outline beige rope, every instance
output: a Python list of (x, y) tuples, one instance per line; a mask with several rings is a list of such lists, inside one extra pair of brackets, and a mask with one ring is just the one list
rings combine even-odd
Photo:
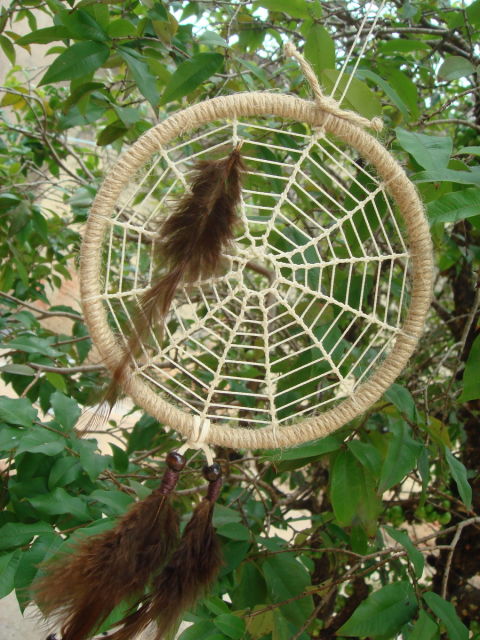
[(372, 128), (377, 131), (381, 131), (383, 127), (383, 123), (380, 117), (376, 117), (370, 120), (352, 111), (342, 109), (339, 104), (333, 97), (325, 96), (322, 90), (316, 74), (311, 66), (291, 42), (287, 42), (284, 48), (285, 55), (296, 58), (299, 63), (304, 75), (310, 86), (314, 94), (316, 103), (321, 110), (346, 120), (357, 126), (365, 128)]
[[(171, 116), (147, 132), (123, 154), (108, 174), (96, 197), (87, 223), (82, 247), (81, 266), (81, 290), (85, 319), (92, 337), (106, 365), (112, 370), (122, 361), (123, 351), (109, 325), (107, 313), (101, 294), (103, 242), (120, 195), (141, 166), (174, 139), (194, 130), (207, 123), (230, 118), (271, 115), (316, 127), (323, 125), (325, 130), (352, 147), (377, 171), (405, 221), (412, 260), (412, 284), (410, 304), (406, 320), (385, 360), (376, 368), (370, 377), (335, 407), (315, 416), (286, 426), (272, 425), (257, 429), (237, 428), (210, 423), (204, 442), (236, 448), (263, 448), (286, 447), (325, 436), (354, 418), (376, 402), (404, 368), (422, 333), (425, 318), (430, 305), (433, 276), (432, 250), (428, 224), (417, 192), (401, 167), (380, 143), (349, 117), (319, 108), (318, 103), (302, 100), (296, 97), (265, 92), (253, 92), (211, 99), (185, 109)], [(151, 415), (180, 432), (188, 439), (195, 438), (195, 417), (167, 402), (140, 377), (132, 373), (123, 383), (124, 391)]]

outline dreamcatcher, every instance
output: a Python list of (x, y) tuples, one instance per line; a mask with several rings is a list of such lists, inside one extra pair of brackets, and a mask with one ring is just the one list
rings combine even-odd
[[(214, 461), (210, 444), (240, 449), (282, 448), (325, 436), (367, 409), (382, 395), (403, 368), (419, 339), (430, 301), (432, 273), (430, 236), (420, 200), (401, 167), (366, 129), (380, 130), (381, 124), (339, 107), (349, 83), (338, 101), (324, 96), (312, 68), (290, 43), (285, 54), (296, 57), (316, 99), (312, 102), (284, 94), (253, 92), (211, 99), (176, 113), (146, 133), (119, 160), (105, 180), (94, 202), (83, 241), (81, 274), (83, 307), (91, 336), (113, 377), (106, 399), (112, 405), (120, 388), (148, 413), (185, 436), (187, 443), (167, 456), (165, 474), (159, 488), (132, 508), (112, 530), (84, 541), (70, 557), (51, 561), (37, 587), (37, 600), (45, 613), (60, 616), (63, 640), (87, 639), (120, 601), (133, 601), (131, 610), (110, 638), (117, 640), (132, 638), (153, 621), (157, 622), (156, 638), (161, 638), (215, 577), (222, 560), (210, 519), (221, 484), (221, 469)], [(185, 462), (184, 450), (202, 447), (208, 460), (204, 472), (209, 487), (178, 542), (178, 519), (169, 499)], [(361, 29), (343, 66), (345, 71)]]

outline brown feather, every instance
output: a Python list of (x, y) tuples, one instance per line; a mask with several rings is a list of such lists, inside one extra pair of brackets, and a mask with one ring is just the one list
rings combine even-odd
[(237, 206), (240, 201), (242, 174), (245, 168), (238, 146), (226, 157), (220, 160), (199, 162), (194, 168), (191, 190), (179, 200), (172, 214), (160, 227), (156, 244), (159, 264), (166, 265), (166, 274), (157, 277), (140, 300), (140, 309), (133, 319), (135, 331), (129, 338), (124, 355), (113, 372), (112, 379), (103, 396), (103, 407), (99, 408), (87, 427), (107, 419), (113, 406), (118, 399), (122, 379), (128, 372), (128, 366), (131, 358), (136, 358), (141, 350), (142, 342), (157, 320), (162, 335), (165, 320), (176, 292), (181, 283), (190, 284), (217, 274), (220, 270), (223, 252), (233, 240), (235, 225), (237, 221)]
[(179, 546), (161, 573), (154, 581), (152, 591), (139, 608), (124, 619), (121, 628), (108, 637), (108, 640), (126, 640), (133, 639), (150, 624), (156, 622), (158, 628), (153, 640), (161, 640), (177, 623), (185, 610), (193, 607), (200, 596), (207, 591), (215, 579), (222, 564), (220, 545), (212, 524), (212, 519), (215, 497), (205, 497), (197, 507), (186, 527)]
[(169, 492), (173, 489), (171, 471), (167, 470), (160, 488), (145, 499), (135, 504), (120, 520), (114, 528), (103, 533), (86, 539), (73, 548), (71, 553), (55, 557), (43, 566), (45, 573), (34, 585), (35, 600), (44, 615), (56, 618), (62, 624), (62, 640), (82, 640), (90, 636), (122, 600), (141, 595), (153, 572), (158, 570), (165, 562), (178, 540), (178, 518), (170, 502)]

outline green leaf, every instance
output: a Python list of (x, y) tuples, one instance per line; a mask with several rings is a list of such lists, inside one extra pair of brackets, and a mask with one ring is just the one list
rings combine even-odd
[(354, 455), (350, 450), (343, 450), (336, 457), (331, 473), (331, 481), (330, 494), (333, 510), (338, 523), (343, 526), (349, 526), (356, 522), (362, 524), (370, 535), (374, 534), (376, 527), (376, 520), (380, 507), (380, 502), (375, 490), (375, 484), (372, 476), (368, 470), (362, 467)]
[(469, 171), (465, 171), (449, 169), (448, 168), (424, 171), (413, 175), (412, 178), (416, 183), (429, 182), (452, 182), (462, 184), (472, 184), (480, 186), (480, 167), (474, 167)]
[(273, 460), (276, 462), (282, 462), (288, 460), (295, 460), (322, 456), (337, 450), (341, 445), (341, 440), (334, 436), (330, 435), (318, 440), (302, 445), (283, 450), (279, 452), (275, 450), (271, 452), (267, 451), (265, 457)]
[(11, 40), (4, 35), (0, 33), (0, 45), (5, 55), (13, 66), (15, 63), (16, 55), (14, 46)]
[(458, 150), (457, 154), (464, 154), (480, 156), (480, 146), (466, 146), (468, 147), (463, 147)]
[(409, 419), (413, 421), (416, 419), (416, 411), (415, 402), (409, 390), (396, 383), (394, 383), (384, 394), (387, 400), (390, 402)]
[(226, 575), (232, 572), (244, 561), (248, 554), (250, 547), (250, 542), (244, 541), (229, 540), (222, 548), (224, 560), (224, 565), (221, 572), (221, 576)]
[(22, 554), (21, 550), (13, 551), (15, 552), (0, 556), (0, 599), (5, 597), (13, 590), (15, 574)]
[(118, 52), (127, 65), (130, 72), (140, 91), (155, 109), (158, 105), (160, 97), (156, 84), (156, 79), (151, 72), (146, 59), (136, 51), (130, 48), (124, 47), (119, 47)]
[(390, 83), (377, 74), (369, 70), (363, 69), (357, 75), (362, 78), (366, 78), (371, 80), (384, 91), (385, 95), (389, 97), (392, 103), (397, 107), (406, 120), (410, 115), (410, 109), (396, 90), (392, 87)]
[(25, 432), (17, 428), (11, 427), (2, 424), (0, 427), (0, 450), (5, 451), (9, 451), (17, 447), (21, 439)]
[(338, 635), (350, 636), (393, 637), (405, 623), (412, 619), (418, 608), (413, 587), (407, 582), (398, 582), (388, 585), (373, 593), (363, 602), (359, 606), (350, 618), (338, 631)]
[(207, 30), (200, 35), (198, 39), (200, 43), (204, 44), (204, 45), (213, 47), (218, 46), (227, 48), (228, 46), (227, 41), (215, 32)]
[(243, 619), (234, 615), (225, 613), (218, 616), (213, 620), (216, 627), (229, 638), (233, 638), (235, 640), (239, 640), (244, 637), (245, 629), (245, 623)]
[(69, 36), (69, 32), (67, 28), (63, 26), (59, 25), (55, 26), (39, 29), (32, 32), (18, 39), (16, 44), (25, 45), (36, 43), (41, 44), (48, 44), (55, 41), (67, 39)]
[(401, 147), (411, 155), (412, 155), (416, 162), (427, 170), (442, 169), (447, 167), (453, 150), (453, 142), (451, 138), (447, 136), (432, 136), (405, 130), (399, 127), (395, 129), (397, 135), (397, 139)]
[(304, 55), (312, 65), (318, 77), (324, 69), (335, 69), (335, 46), (333, 41), (327, 31), (322, 25), (315, 23), (310, 28), (306, 36), (304, 50)]
[(230, 614), (230, 609), (226, 603), (220, 597), (216, 596), (210, 596), (203, 599), (203, 603), (207, 609), (213, 613), (217, 616), (223, 614)]
[(10, 424), (28, 427), (32, 425), (37, 416), (37, 411), (32, 406), (31, 402), (26, 398), (9, 398), (1, 395), (0, 400), (0, 421)]
[(210, 620), (202, 620), (190, 626), (178, 637), (178, 640), (199, 640), (200, 638), (203, 640), (225, 640), (225, 636), (214, 628)]
[(129, 36), (136, 35), (136, 29), (134, 24), (129, 20), (124, 19), (120, 18), (110, 22), (107, 28), (107, 34), (112, 38), (120, 38)]
[(188, 94), (218, 71), (223, 66), (224, 56), (217, 53), (199, 53), (179, 65), (167, 84), (161, 99), (160, 104), (162, 105), (174, 100), (178, 100)]
[(57, 485), (66, 486), (77, 479), (80, 475), (82, 470), (79, 462), (74, 460), (70, 457), (63, 457), (56, 460), (51, 469), (48, 480), (48, 486), (49, 490), (54, 489)]
[(106, 490), (94, 490), (89, 497), (90, 498), (108, 506), (110, 508), (114, 515), (122, 515), (132, 503), (134, 498), (122, 491), (116, 490), (104, 491)]
[(22, 553), (17, 569), (14, 580), (14, 584), (19, 605), (22, 613), (32, 598), (30, 592), (30, 587), (39, 571), (39, 566), (46, 558), (48, 553), (49, 555), (60, 547), (62, 543), (62, 537), (52, 532), (40, 536), (36, 539), (30, 548)]
[(470, 4), (466, 9), (466, 14), (469, 21), (472, 25), (480, 25), (480, 0), (476, 0)]
[(389, 526), (384, 526), (384, 528), (393, 539), (404, 547), (413, 566), (417, 578), (421, 578), (424, 567), (424, 559), (423, 555), (415, 546), (405, 531), (396, 529)]
[(250, 532), (248, 528), (243, 525), (239, 523), (227, 523), (221, 527), (217, 528), (217, 533), (227, 538), (235, 540), (250, 540)]
[[(276, 601), (282, 601), (302, 593), (311, 583), (310, 576), (305, 567), (295, 558), (290, 554), (283, 554), (267, 558), (262, 564), (262, 570), (268, 587)], [(310, 614), (313, 608), (313, 603), (311, 597), (306, 597), (281, 607), (282, 614), (294, 625), (301, 626)]]
[(86, 504), (81, 498), (73, 496), (68, 493), (62, 487), (58, 487), (47, 494), (39, 495), (29, 498), (29, 501), (35, 509), (43, 515), (52, 516), (57, 515), (70, 514), (75, 518), (81, 521), (90, 521), (91, 517)]
[(372, 444), (368, 442), (363, 442), (359, 440), (351, 440), (347, 446), (354, 455), (361, 465), (368, 469), (375, 477), (379, 477), (382, 465), (382, 460), (378, 449)]
[(304, 0), (260, 0), (254, 3), (254, 7), (260, 6), (275, 12), (283, 12), (295, 18), (309, 18), (310, 16), (308, 3)]
[(23, 336), (19, 336), (8, 342), (0, 344), (0, 347), (15, 350), (22, 351), (28, 353), (43, 355), (53, 358), (62, 356), (64, 354), (51, 346), (51, 342), (53, 342), (53, 338), (45, 339), (30, 335), (25, 335)]
[(32, 524), (28, 524), (15, 522), (10, 522), (0, 527), (0, 550), (4, 550), (22, 546), (28, 543), (35, 536), (52, 532), (52, 526), (44, 522), (37, 522)]
[(256, 64), (250, 60), (245, 59), (241, 57), (235, 56), (235, 60), (236, 62), (250, 71), (266, 86), (270, 86), (270, 79), (263, 69)]
[(9, 193), (2, 193), (0, 196), (0, 211), (6, 211), (15, 207), (22, 201), (19, 196), (15, 194)]
[(27, 452), (36, 453), (41, 453), (47, 456), (53, 456), (63, 451), (66, 443), (65, 438), (58, 434), (49, 430), (40, 428), (29, 431), (24, 437), (22, 437), (17, 450), (17, 455)]
[(266, 584), (263, 576), (255, 562), (245, 562), (237, 569), (236, 578), (236, 586), (232, 600), (238, 608), (242, 609), (255, 607), (258, 603), (265, 602), (266, 598)]
[(79, 453), (80, 463), (90, 479), (92, 481), (96, 480), (98, 476), (109, 464), (109, 458), (98, 453), (96, 440), (82, 440), (76, 439), (72, 441), (72, 448)]
[(445, 447), (445, 454), (452, 476), (456, 483), (461, 498), (467, 508), (471, 510), (472, 504), (472, 489), (467, 478), (467, 471), (463, 463), (454, 456), (448, 447)]
[(52, 394), (50, 399), (54, 414), (57, 422), (67, 430), (72, 430), (81, 414), (81, 410), (76, 401), (60, 392), (58, 391)]
[(426, 614), (424, 610), (420, 610), (419, 618), (415, 624), (412, 631), (408, 637), (408, 640), (434, 640), (437, 636), (439, 630), (437, 624)]
[(53, 372), (46, 372), (45, 375), (46, 380), (56, 389), (61, 392), (67, 392), (67, 387), (64, 376), (60, 374)]
[(233, 509), (224, 506), (220, 504), (217, 504), (214, 511), (213, 518), (213, 523), (215, 528), (219, 528), (227, 524), (232, 523), (237, 523), (241, 521), (241, 516), (239, 512)]
[[(345, 108), (354, 110), (363, 116), (370, 119), (381, 114), (382, 110), (382, 106), (374, 91), (364, 82), (355, 77), (350, 78), (349, 74), (343, 73), (334, 97), (340, 99), (348, 82), (350, 83), (347, 91), (340, 104)], [(331, 91), (340, 72), (332, 69), (325, 69), (322, 73), (322, 82), (327, 94)]]
[(95, 71), (105, 63), (110, 54), (110, 48), (105, 44), (100, 42), (90, 41), (84, 41), (75, 44), (68, 48), (56, 58), (39, 83), (41, 85), (78, 78), (89, 74)]
[(341, 525), (347, 526), (351, 524), (356, 514), (357, 508), (357, 495), (350, 489), (360, 486), (362, 471), (353, 454), (347, 450), (343, 450), (338, 455), (331, 470), (331, 500), (334, 513), (337, 520)]
[(429, 50), (431, 46), (426, 43), (418, 40), (409, 40), (405, 38), (399, 38), (397, 37), (387, 41), (378, 43), (378, 49), (384, 53), (389, 54), (397, 52), (406, 53)]
[(413, 469), (422, 448), (421, 443), (416, 441), (411, 437), (408, 425), (402, 421), (397, 421), (391, 424), (391, 428), (393, 435), (389, 442), (386, 457), (383, 464), (379, 487), (379, 492), (383, 492), (397, 484)]
[(468, 630), (464, 624), (460, 620), (452, 603), (446, 601), (437, 594), (433, 592), (425, 592), (423, 597), (429, 607), (445, 626), (449, 635), (449, 640), (468, 640), (469, 634)]
[(10, 374), (17, 375), (21, 375), (31, 377), (35, 375), (35, 370), (27, 365), (17, 364), (8, 364), (0, 367), (0, 371)]
[(471, 62), (462, 56), (448, 56), (443, 63), (438, 71), (438, 78), (445, 80), (453, 80), (468, 76), (475, 72), (475, 68)]
[[(479, 215), (480, 213), (480, 188), (473, 187), (446, 194), (436, 200), (432, 201), (427, 204), (427, 212), (430, 223), (445, 222), (456, 222), (460, 220)], [(476, 376), (477, 387), (480, 393), (480, 382)]]
[(463, 376), (463, 390), (458, 402), (466, 402), (480, 398), (480, 378), (479, 374), (480, 362), (480, 335), (474, 339), (466, 364)]
[(70, 36), (79, 40), (86, 40), (99, 41), (103, 42), (109, 38), (101, 26), (90, 14), (83, 10), (78, 8), (72, 12), (64, 10), (57, 14), (68, 31)]
[(122, 448), (110, 442), (110, 446), (112, 450), (113, 462), (114, 468), (118, 471), (122, 473), (126, 472), (128, 468), (129, 464), (129, 458), (127, 452)]
[[(273, 623), (272, 640), (290, 640), (292, 637), (292, 630), (291, 626), (288, 622), (282, 615), (280, 611), (274, 609), (273, 614)], [(299, 637), (303, 640), (308, 636), (304, 633)]]
[(97, 146), (105, 146), (111, 143), (124, 135), (128, 130), (123, 123), (118, 120), (108, 125), (102, 130), (99, 133), (97, 137)]

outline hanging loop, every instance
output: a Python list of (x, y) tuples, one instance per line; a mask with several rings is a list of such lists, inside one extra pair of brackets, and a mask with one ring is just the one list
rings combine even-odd
[(285, 55), (295, 58), (298, 62), (306, 79), (310, 86), (314, 95), (316, 102), (320, 109), (328, 113), (348, 121), (355, 125), (364, 128), (371, 128), (377, 131), (381, 131), (383, 127), (383, 123), (380, 117), (375, 117), (370, 120), (352, 111), (342, 109), (337, 101), (332, 96), (326, 96), (323, 92), (317, 77), (312, 67), (291, 42), (287, 42), (284, 48)]

